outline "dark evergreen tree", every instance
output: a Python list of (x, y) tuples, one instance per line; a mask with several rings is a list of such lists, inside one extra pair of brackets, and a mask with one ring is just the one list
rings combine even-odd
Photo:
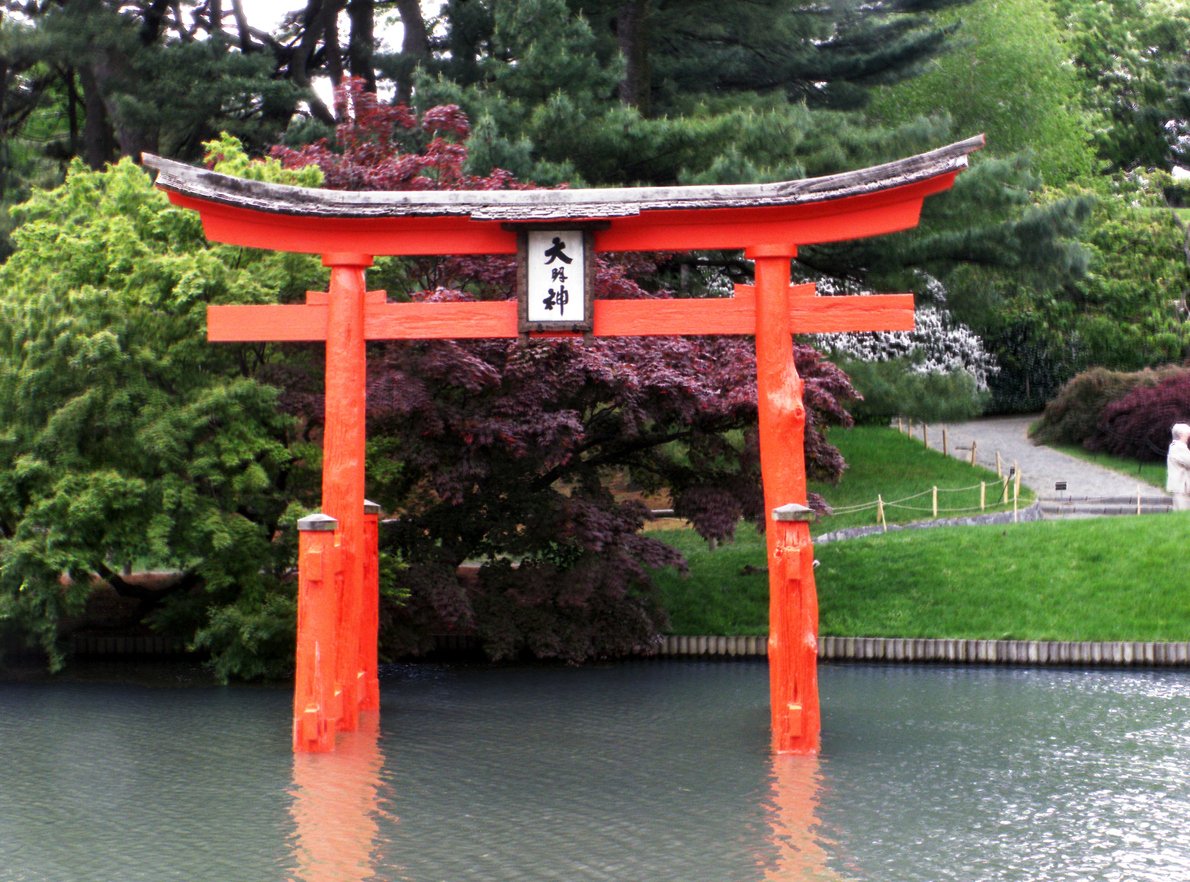
[(572, 11), (586, 13), (613, 37), (626, 66), (619, 96), (648, 115), (669, 113), (683, 108), (689, 95), (749, 92), (778, 94), (813, 107), (852, 108), (865, 104), (869, 87), (914, 75), (944, 48), (952, 26), (937, 27), (932, 13), (970, 0), (880, 0), (870, 3), (791, 4), (780, 0), (762, 0), (734, 5), (729, 11), (711, 0), (627, 0), (606, 0), (602, 3), (571, 2)]

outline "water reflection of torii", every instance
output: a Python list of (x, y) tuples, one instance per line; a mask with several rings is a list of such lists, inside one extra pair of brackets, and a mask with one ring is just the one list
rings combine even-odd
[[(362, 718), (357, 732), (347, 733), (338, 743), (336, 757), (299, 752), (294, 758), (290, 813), (294, 828), (290, 841), (291, 882), (361, 882), (376, 878), (382, 868), (386, 879), (411, 879), (406, 868), (390, 863), (401, 855), (384, 856), (381, 849), (391, 826), (400, 822), (395, 810), (400, 801), (384, 771), (385, 760), (376, 716)], [(768, 825), (768, 840), (758, 847), (756, 866), (765, 882), (847, 882), (851, 878), (833, 868), (835, 848), (821, 818), (822, 774), (820, 757), (784, 754), (771, 757), (769, 784), (762, 806)]]
[[(913, 296), (816, 297), (814, 285), (790, 285), (790, 263), (799, 246), (867, 237), (915, 227), (924, 198), (949, 188), (983, 139), (979, 137), (881, 166), (820, 178), (756, 185), (571, 190), (354, 192), (312, 190), (238, 179), (147, 155), (145, 161), (175, 204), (200, 211), (207, 238), (222, 243), (320, 255), (330, 270), (329, 293), (311, 292), (305, 305), (210, 306), (207, 331), (212, 341), (326, 341), (326, 424), (322, 489), (324, 518), (304, 523), (299, 560), (299, 633), (294, 729), (295, 751), (333, 748), (335, 730), (354, 730), (360, 710), (377, 709), (375, 630), (375, 536), (365, 518), (365, 348), (367, 340), (512, 338), (522, 336), (754, 335), (756, 342), (760, 452), (766, 510), (772, 519), (767, 534), (770, 593), (769, 659), (773, 749), (778, 752), (816, 752), (820, 729), (816, 674), (817, 610), (806, 503), (802, 385), (792, 358), (792, 333), (911, 329)], [(365, 271), (376, 255), (518, 254), (531, 288), (533, 267), (526, 268), (526, 241), (567, 231), (587, 244), (590, 252), (741, 250), (755, 263), (755, 285), (737, 287), (732, 299), (588, 302), (582, 321), (570, 325), (526, 324), (526, 291), (519, 302), (387, 303), (385, 293), (366, 291)]]

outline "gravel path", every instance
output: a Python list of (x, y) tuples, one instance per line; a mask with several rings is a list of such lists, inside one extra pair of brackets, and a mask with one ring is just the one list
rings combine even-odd
[[(1142, 496), (1156, 499), (1168, 496), (1162, 488), (1151, 485), (1136, 477), (1109, 470), (1046, 447), (1034, 445), (1027, 437), (1027, 429), (1037, 416), (1015, 416), (984, 419), (960, 423), (929, 425), (928, 442), (932, 448), (942, 450), (943, 428), (947, 430), (948, 453), (956, 458), (969, 459), (972, 440), (976, 442), (977, 464), (994, 470), (998, 450), (1006, 473), (1015, 463), (1019, 465), (1022, 483), (1034, 490), (1041, 499), (1086, 500), (1136, 498), (1139, 486)], [(922, 438), (922, 426), (914, 424), (913, 436)], [(1065, 482), (1065, 490), (1056, 489), (1059, 482)]]

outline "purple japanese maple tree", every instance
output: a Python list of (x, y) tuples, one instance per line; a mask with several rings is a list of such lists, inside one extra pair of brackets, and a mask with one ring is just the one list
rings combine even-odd
[[(742, 516), (764, 522), (758, 451), (754, 347), (751, 338), (675, 337), (578, 340), (396, 342), (376, 345), (369, 355), (369, 495), (397, 517), (387, 524), (381, 540), (405, 565), (399, 582), (410, 590), (406, 604), (390, 607), (384, 635), (390, 649), (424, 648), (433, 633), (476, 633), (492, 658), (510, 658), (523, 652), (575, 661), (650, 647), (665, 620), (649, 577), (651, 568), (685, 566), (678, 552), (640, 531), (650, 513), (640, 494), (669, 490), (675, 510), (708, 539), (727, 540)], [(301, 149), (275, 147), (272, 154), (291, 167), (317, 163), (330, 189), (528, 189), (504, 171), (480, 178), (465, 173), (467, 118), (455, 107), (435, 107), (418, 117), (406, 107), (384, 105), (353, 83), (339, 98), (345, 113), (333, 144), (322, 141)], [(426, 301), (507, 299), (514, 296), (515, 262), (505, 257), (449, 257), (380, 265), (369, 280), (388, 288), (390, 297)], [(851, 422), (840, 402), (856, 395), (845, 375), (808, 346), (796, 345), (796, 363), (805, 381), (807, 470), (828, 481), (841, 475), (844, 460), (821, 432), (824, 424)], [(645, 288), (657, 264), (642, 255), (603, 255), (596, 270), (597, 298), (667, 298), (672, 292)], [(319, 385), (291, 373), (287, 399), (315, 426), (321, 418), (313, 391)], [(480, 563), (476, 577), (460, 579), (457, 571), (466, 560)], [(612, 493), (613, 478), (639, 493)]]

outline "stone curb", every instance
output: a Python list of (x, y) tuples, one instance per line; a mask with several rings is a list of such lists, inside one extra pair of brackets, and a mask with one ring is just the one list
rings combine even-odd
[(175, 641), (159, 635), (95, 634), (73, 634), (70, 639), (71, 652), (75, 655), (85, 657), (137, 657), (156, 658), (187, 655), (188, 651), (184, 642)]
[[(823, 660), (922, 663), (1083, 666), (1190, 667), (1190, 642), (1092, 642), (824, 636), (819, 638), (818, 657)], [(640, 652), (637, 657), (656, 658), (757, 659), (767, 657), (767, 636), (663, 635), (653, 649)], [(475, 638), (457, 636), (436, 638), (436, 651), (450, 653), (478, 650)]]
[[(1190, 667), (1190, 642), (1092, 642), (820, 636), (817, 656), (822, 660), (970, 664)], [(698, 636), (663, 635), (654, 652), (640, 654), (665, 658), (688, 657), (717, 658), (766, 658), (767, 636)], [(121, 656), (157, 657), (186, 654), (185, 646), (158, 636), (74, 635), (73, 648), (77, 655), (106, 657)], [(473, 638), (437, 638), (437, 651), (458, 652), (475, 649)]]
[[(824, 660), (914, 662), (980, 664), (1190, 667), (1190, 642), (1092, 642), (823, 636), (819, 638), (818, 657)], [(768, 638), (761, 636), (684, 636), (666, 635), (655, 653), (660, 657), (766, 657)]]
[(1037, 521), (1042, 520), (1042, 505), (1038, 500), (1014, 513), (1010, 511), (956, 518), (916, 521), (900, 524), (890, 524), (886, 527), (876, 526), (867, 526), (847, 528), (821, 534), (813, 539), (814, 546), (831, 542), (906, 530), (916, 530), (952, 526), (1001, 525)]

